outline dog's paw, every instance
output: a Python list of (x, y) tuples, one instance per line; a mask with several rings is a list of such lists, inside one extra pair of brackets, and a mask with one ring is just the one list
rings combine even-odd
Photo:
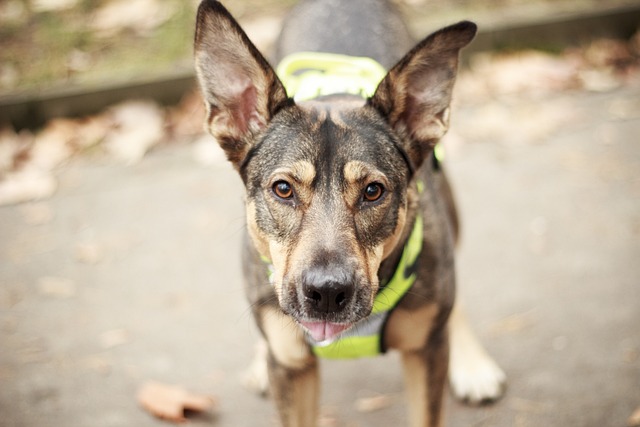
[(506, 376), (504, 372), (496, 363), (493, 359), (483, 352), (472, 356), (468, 355), (457, 357), (452, 355), (449, 368), (449, 380), (450, 386), (455, 397), (462, 401), (472, 404), (479, 404), (491, 402), (500, 398), (504, 393), (506, 386)]
[(256, 345), (256, 349), (254, 357), (250, 365), (244, 373), (242, 377), (242, 384), (248, 389), (262, 396), (266, 396), (268, 394), (269, 384), (267, 366), (267, 356), (268, 350), (266, 342), (262, 340)]

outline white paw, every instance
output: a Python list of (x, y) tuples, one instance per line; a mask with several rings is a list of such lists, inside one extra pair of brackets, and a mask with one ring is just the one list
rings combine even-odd
[(485, 403), (499, 399), (503, 395), (506, 385), (506, 375), (491, 358), (482, 351), (471, 354), (461, 355), (451, 354), (449, 370), (449, 383), (454, 395), (461, 400), (473, 404)]
[(268, 375), (267, 358), (268, 350), (266, 342), (262, 340), (257, 343), (254, 357), (250, 365), (244, 373), (242, 377), (242, 382), (245, 387), (254, 392), (265, 397), (268, 393), (269, 385)]

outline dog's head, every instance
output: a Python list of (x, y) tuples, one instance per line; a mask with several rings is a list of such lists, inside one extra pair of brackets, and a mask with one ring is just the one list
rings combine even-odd
[(246, 185), (248, 230), (256, 249), (273, 263), (273, 283), (281, 308), (309, 330), (313, 338), (319, 341), (332, 338), (370, 313), (379, 284), (378, 272), (381, 262), (398, 246), (401, 235), (406, 234), (409, 187), (416, 171), (448, 128), (450, 97), (457, 69), (459, 50), (470, 42), (476, 31), (474, 23), (462, 22), (434, 33), (420, 43), (389, 71), (372, 98), (365, 101), (357, 97), (334, 96), (297, 105), (288, 96), (272, 68), (225, 9), (216, 1), (204, 0), (198, 11), (195, 48), (197, 74), (207, 107), (207, 125)]

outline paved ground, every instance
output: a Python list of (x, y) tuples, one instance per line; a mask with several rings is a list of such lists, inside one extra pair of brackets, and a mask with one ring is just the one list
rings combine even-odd
[[(0, 426), (163, 426), (138, 407), (134, 397), (138, 386), (150, 378), (218, 396), (219, 407), (213, 416), (196, 418), (195, 425), (236, 426), (274, 426), (274, 412), (269, 402), (244, 391), (238, 378), (249, 361), (256, 334), (239, 282), (238, 241), (243, 224), (241, 183), (227, 164), (204, 167), (194, 160), (192, 145), (159, 148), (134, 167), (119, 166), (100, 159), (78, 159), (60, 172), (60, 190), (50, 201), (0, 208)], [(640, 399), (640, 84), (606, 93), (574, 92), (503, 106), (511, 131), (494, 138), (488, 133), (476, 143), (465, 132), (464, 122), (487, 118), (484, 106), (463, 106), (453, 118), (459, 133), (451, 136), (448, 165), (463, 213), (464, 235), (458, 264), (462, 295), (476, 330), (510, 377), (506, 398), (491, 407), (471, 408), (448, 402), (448, 426), (625, 426)], [(397, 356), (392, 354), (375, 360), (323, 364), (325, 426), (400, 426), (406, 424)], [(532, 140), (518, 129), (539, 112), (561, 119), (561, 125)], [(377, 412), (361, 414), (354, 407), (356, 399), (377, 394), (389, 395), (393, 404)]]

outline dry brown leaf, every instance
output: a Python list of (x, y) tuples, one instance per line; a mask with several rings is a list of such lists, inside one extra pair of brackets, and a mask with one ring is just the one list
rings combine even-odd
[(639, 407), (635, 409), (635, 410), (628, 419), (627, 424), (630, 427), (640, 427), (640, 407)]
[(137, 397), (137, 401), (143, 408), (156, 417), (177, 423), (182, 423), (187, 421), (185, 414), (185, 410), (200, 412), (208, 411), (214, 407), (215, 400), (209, 396), (192, 393), (179, 386), (164, 384), (159, 382), (151, 381), (146, 383), (138, 390)]
[(27, 131), (22, 131), (18, 134), (12, 129), (8, 127), (0, 129), (0, 178), (5, 174), (15, 170), (18, 165), (23, 161), (33, 142), (33, 135)]
[(512, 333), (517, 333), (530, 328), (535, 324), (535, 316), (536, 308), (524, 312), (516, 313), (508, 316), (494, 323), (491, 327), (491, 332), (496, 335), (502, 335)]
[(172, 136), (179, 137), (189, 137), (201, 134), (204, 130), (205, 116), (206, 115), (204, 102), (200, 93), (194, 90), (185, 95), (177, 106), (168, 110), (168, 123)]
[(104, 143), (106, 148), (112, 155), (128, 164), (133, 164), (139, 162), (147, 151), (164, 137), (164, 121), (163, 112), (156, 103), (145, 101), (127, 101), (116, 106), (111, 109), (111, 117), (116, 128), (106, 136)]
[(628, 44), (622, 40), (601, 38), (593, 41), (584, 50), (583, 55), (586, 61), (591, 65), (597, 67), (619, 67), (624, 65), (633, 61), (633, 57), (631, 52), (632, 44)]
[(376, 396), (366, 397), (360, 398), (356, 400), (355, 405), (357, 411), (364, 413), (372, 412), (387, 408), (393, 405), (394, 400), (393, 396), (381, 394)]
[(75, 259), (80, 262), (86, 264), (96, 264), (102, 260), (104, 256), (104, 252), (103, 247), (96, 243), (80, 243), (75, 246), (74, 255)]
[(75, 138), (77, 126), (77, 122), (70, 119), (54, 119), (49, 122), (44, 130), (36, 135), (33, 146), (30, 151), (29, 159), (27, 163), (26, 167), (33, 168), (43, 171), (51, 171), (69, 158), (74, 153), (70, 142)]
[(33, 170), (26, 170), (7, 174), (0, 182), (0, 206), (20, 203), (28, 201), (48, 198), (56, 191), (57, 185), (57, 181), (51, 174)]
[(76, 136), (72, 142), (73, 148), (77, 151), (86, 149), (100, 143), (106, 136), (113, 126), (112, 119), (108, 113), (104, 113), (102, 114), (88, 117), (77, 120)]
[(606, 92), (611, 91), (619, 87), (622, 83), (618, 77), (614, 74), (614, 70), (609, 68), (604, 68), (602, 69), (590, 69), (581, 71), (579, 75), (582, 85), (586, 90), (594, 92)]
[(577, 65), (565, 57), (552, 55), (537, 51), (522, 51), (514, 54), (477, 54), (472, 61), (472, 69), (476, 78), (482, 79), (491, 93), (501, 95), (526, 94), (538, 96), (577, 86)]

